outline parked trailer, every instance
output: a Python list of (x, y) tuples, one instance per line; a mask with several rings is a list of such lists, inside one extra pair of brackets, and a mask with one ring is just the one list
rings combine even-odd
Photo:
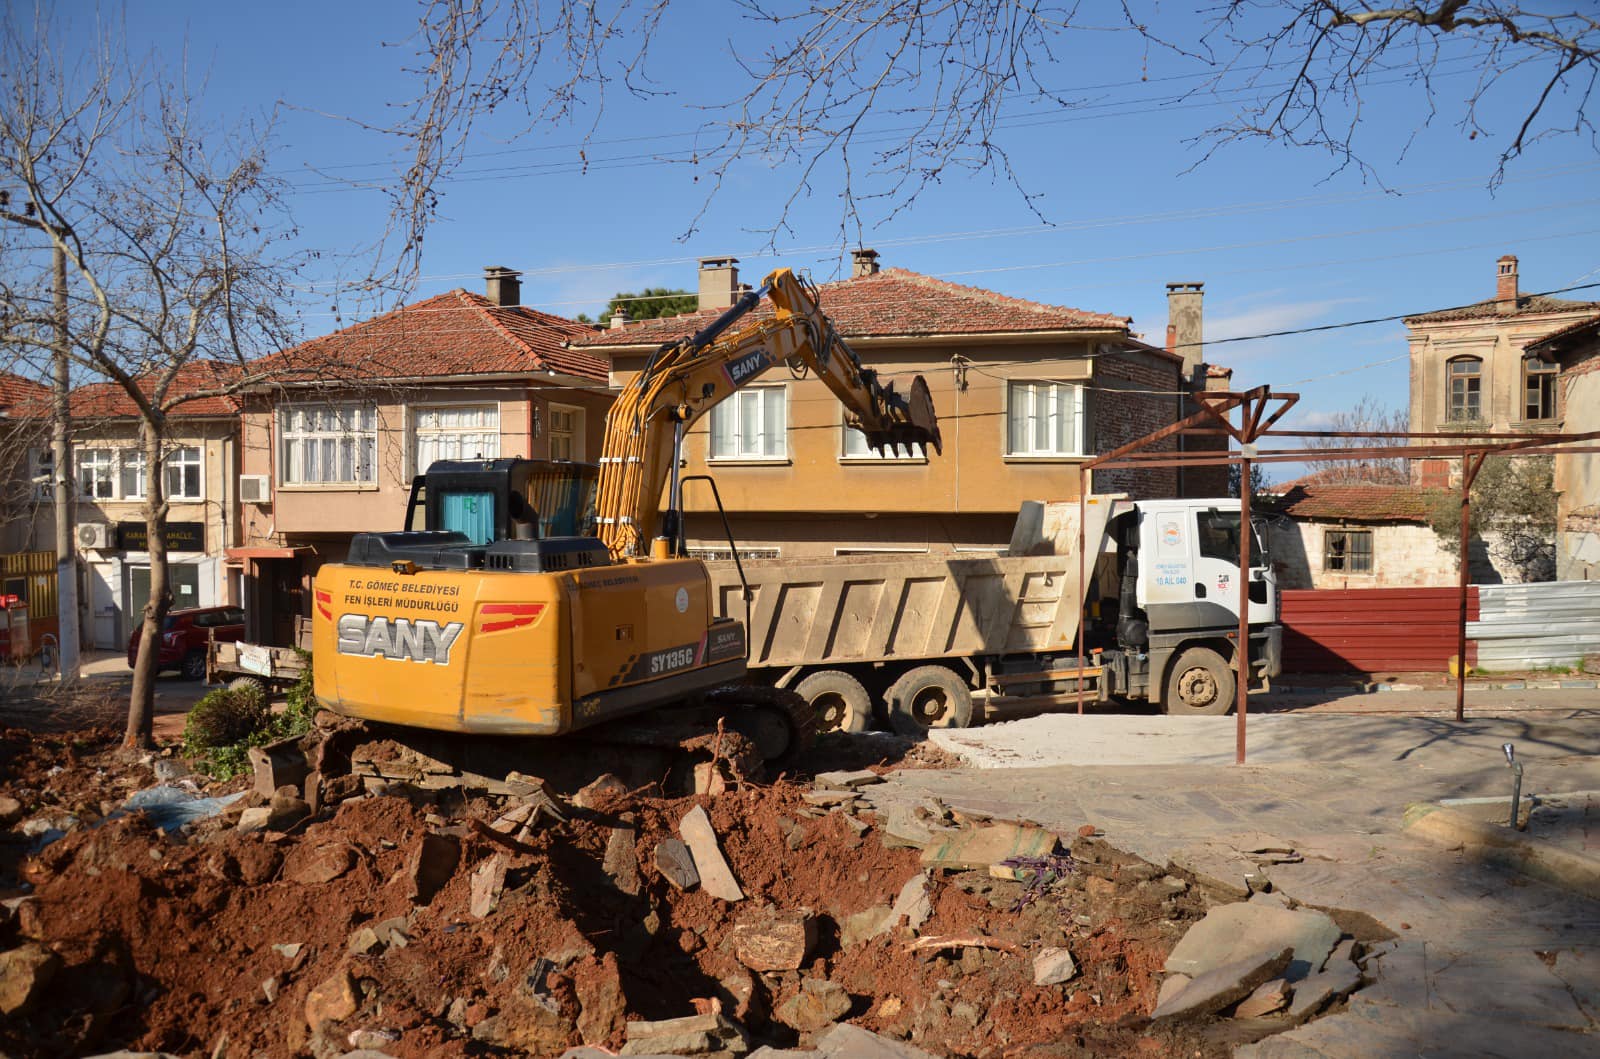
[[(880, 695), (888, 722), (901, 731), (968, 726), (978, 706), (986, 714), (1068, 706), (1082, 693), (1087, 700), (1154, 699), (1172, 713), (1221, 714), (1234, 702), (1233, 641), (1237, 633), (1237, 500), (1130, 501), (1121, 497), (1092, 497), (1085, 505), (1090, 615), (1084, 667), (1079, 669), (1076, 640), (1084, 593), (1079, 584), (1078, 503), (1025, 504), (1007, 553), (990, 557), (899, 555), (709, 562), (717, 614), (746, 621), (752, 675), (795, 690), (813, 702), (824, 725), (854, 732), (869, 727)], [(1252, 669), (1262, 680), (1276, 675), (1281, 636), (1275, 621), (1276, 590), (1264, 555), (1251, 572)], [(1228, 513), (1232, 512), (1232, 563), (1218, 558), (1227, 548)]]

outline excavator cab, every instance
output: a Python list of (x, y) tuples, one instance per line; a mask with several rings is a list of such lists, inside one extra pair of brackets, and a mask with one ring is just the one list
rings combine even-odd
[(474, 546), (501, 540), (524, 540), (594, 536), (595, 522), (595, 493), (599, 472), (597, 465), (561, 460), (505, 459), (433, 462), (426, 473), (413, 478), (404, 529), (457, 532), (466, 536)]

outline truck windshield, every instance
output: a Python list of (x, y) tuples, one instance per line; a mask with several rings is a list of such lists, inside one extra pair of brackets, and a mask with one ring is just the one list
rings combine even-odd
[[(1240, 527), (1240, 515), (1238, 511), (1226, 511), (1210, 510), (1197, 512), (1197, 535), (1200, 555), (1221, 560), (1237, 565), (1240, 551), (1239, 533)], [(1259, 528), (1252, 522), (1250, 565), (1254, 567), (1261, 564), (1265, 553), (1259, 534)]]

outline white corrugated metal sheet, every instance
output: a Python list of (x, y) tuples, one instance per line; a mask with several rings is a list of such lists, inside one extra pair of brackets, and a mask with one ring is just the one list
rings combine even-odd
[(1600, 653), (1600, 581), (1569, 581), (1515, 585), (1479, 586), (1480, 620), (1468, 623), (1468, 637), (1478, 642), (1477, 667), (1486, 670), (1518, 670), (1572, 665), (1586, 655)]

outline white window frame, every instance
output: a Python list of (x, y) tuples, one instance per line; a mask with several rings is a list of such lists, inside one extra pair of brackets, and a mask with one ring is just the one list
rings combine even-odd
[[(409, 435), (409, 461), (413, 474), (425, 474), (428, 465), (423, 462), (420, 447), (423, 437), (446, 438), (492, 438), (492, 445), (480, 446), (485, 451), (438, 456), (434, 459), (470, 460), (475, 459), (494, 459), (501, 456), (503, 411), (501, 402), (493, 400), (475, 400), (471, 401), (434, 401), (408, 406), (407, 415), (410, 426)], [(428, 414), (445, 410), (458, 411), (463, 409), (492, 410), (493, 423), (476, 425), (469, 427), (425, 427), (422, 422)]]
[[(277, 485), (284, 488), (361, 489), (377, 487), (380, 432), (378, 410), (371, 402), (332, 402), (328, 403), (301, 403), (281, 406), (278, 410)], [(311, 441), (353, 442), (351, 457), (352, 476), (348, 478), (331, 478), (322, 473), (314, 478), (301, 475), (297, 480), (289, 476), (291, 443)], [(354, 429), (324, 429), (320, 424), (314, 429), (290, 429), (296, 414), (313, 413), (353, 418)], [(363, 461), (359, 441), (369, 436), (371, 440), (371, 454)], [(360, 425), (360, 420), (370, 416), (370, 427)]]
[[(200, 445), (183, 445), (174, 448), (162, 457), (163, 497), (167, 501), (197, 502), (205, 500), (205, 468), (204, 447)], [(189, 493), (173, 489), (170, 475), (173, 470), (178, 470), (178, 481), (183, 481), (182, 469), (192, 464), (196, 469), (197, 492)], [(193, 453), (192, 461), (186, 458), (187, 453)]]
[[(1080, 383), (1053, 379), (1010, 379), (1005, 388), (1005, 413), (1002, 424), (1004, 450), (1007, 459), (1055, 459), (1082, 458), (1087, 455), (1086, 421), (1087, 387)], [(1026, 429), (1027, 447), (1013, 447), (1013, 417), (1019, 413), (1031, 421), (1040, 415), (1041, 398), (1059, 401), (1058, 394), (1070, 390), (1073, 397), (1069, 435), (1072, 442), (1068, 449), (1034, 447), (1032, 443), (1037, 434), (1034, 429)], [(1045, 408), (1042, 413), (1053, 423), (1062, 416), (1058, 408)], [(1057, 435), (1054, 425), (1047, 428), (1052, 439)], [(1019, 408), (1019, 401), (1025, 402), (1025, 408)]]
[[(117, 499), (117, 455), (114, 449), (97, 447), (78, 449), (74, 463), (74, 475), (77, 485), (78, 496), (81, 500), (94, 501), (113, 501)], [(94, 475), (93, 485), (86, 487), (85, 474)], [(103, 484), (105, 492), (101, 494), (98, 487)]]
[[(117, 465), (119, 494), (121, 499), (137, 501), (145, 499), (145, 458), (143, 450), (138, 448), (124, 448), (118, 451)], [(135, 484), (133, 490), (126, 489), (123, 476), (136, 466), (136, 472), (132, 480)]]
[[(764, 385), (750, 385), (738, 391), (712, 409), (709, 417), (707, 450), (709, 463), (788, 463), (789, 459), (787, 440), (789, 401), (788, 388), (785, 383)], [(756, 434), (757, 439), (776, 438), (776, 452), (764, 452), (765, 444), (748, 445), (741, 429), (745, 418), (745, 406), (753, 402), (756, 407), (760, 421)], [(766, 395), (775, 391), (781, 395), (782, 421), (776, 427), (766, 422), (768, 405)], [(734, 416), (734, 452), (718, 452), (718, 438), (727, 436), (722, 426), (728, 416)]]
[[(48, 501), (53, 499), (55, 486), (54, 451), (49, 447), (31, 449), (30, 456), (30, 480), (34, 482), (33, 497), (39, 501)], [(73, 485), (75, 492), (78, 486), (74, 478)]]
[[(905, 447), (886, 446), (882, 453), (876, 452), (867, 444), (864, 432), (853, 428), (846, 423), (842, 423), (839, 462), (844, 463), (863, 463), (872, 464), (895, 463), (927, 463), (925, 446), (920, 443), (913, 443)], [(859, 446), (859, 451), (852, 451), (852, 442)]]
[(861, 556), (922, 555), (929, 554), (929, 549), (925, 547), (859, 546), (837, 546), (832, 549), (835, 557), (852, 556)]
[[(561, 404), (552, 402), (546, 405), (546, 430), (547, 450), (551, 459), (567, 459), (580, 462), (585, 459), (586, 410), (581, 406)], [(566, 430), (557, 430), (557, 414), (567, 414), (571, 416), (571, 427)], [(568, 440), (567, 455), (557, 455), (555, 441), (558, 436), (564, 436)]]

